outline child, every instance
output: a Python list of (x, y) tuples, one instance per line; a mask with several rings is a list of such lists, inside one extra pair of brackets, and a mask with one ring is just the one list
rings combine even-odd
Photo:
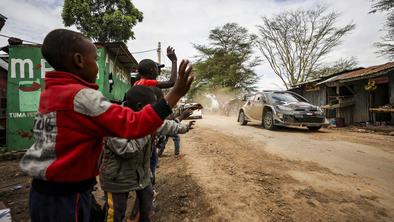
[(96, 62), (97, 54), (95, 45), (86, 37), (79, 33), (64, 29), (58, 29), (51, 32), (45, 37), (42, 47), (42, 55), (56, 71), (46, 73), (45, 82), (45, 87), (41, 94), (38, 112), (34, 123), (33, 130), (36, 141), (23, 157), (20, 163), (22, 170), (33, 177), (30, 193), (29, 206), (31, 221), (43, 221), (47, 222), (58, 221), (89, 221), (91, 201), (91, 191), (96, 182), (95, 178), (98, 174), (98, 161), (102, 150), (103, 136), (114, 136), (128, 138), (137, 138), (145, 136), (153, 132), (162, 125), (163, 121), (171, 112), (170, 108), (187, 92), (194, 78), (190, 76), (191, 67), (187, 68), (189, 61), (182, 61), (175, 85), (165, 98), (154, 105), (148, 105), (138, 112), (110, 103), (97, 89), (96, 81), (98, 69)]
[(149, 59), (145, 59), (141, 61), (140, 62), (138, 66), (138, 74), (141, 78), (135, 82), (134, 85), (140, 85), (156, 87), (163, 89), (164, 88), (170, 88), (174, 86), (175, 81), (177, 77), (177, 57), (173, 48), (169, 47), (167, 49), (167, 55), (170, 60), (171, 60), (172, 64), (171, 75), (169, 80), (165, 81), (160, 81), (156, 80), (157, 76), (160, 74), (160, 70), (161, 66), (155, 62)]
[[(140, 212), (140, 221), (149, 221), (152, 213), (152, 208), (153, 192), (150, 180), (151, 173), (150, 170), (150, 158), (152, 151), (152, 141), (155, 135), (149, 135), (142, 138), (131, 140), (113, 137), (105, 139), (105, 148), (100, 175), (100, 184), (105, 193), (106, 201), (104, 206), (106, 213), (106, 220), (111, 221), (120, 222), (125, 220), (125, 214), (129, 192), (136, 190), (136, 194), (135, 213)], [(157, 99), (152, 89), (144, 86), (134, 86), (127, 92), (125, 105), (136, 112), (140, 111), (145, 105), (155, 103)], [(165, 121), (155, 134), (170, 135), (177, 133), (185, 133), (190, 129), (191, 125), (183, 125), (173, 121)]]
[[(176, 108), (178, 109), (173, 110), (173, 114), (169, 115), (166, 119), (175, 119), (175, 120), (179, 118), (185, 119), (190, 116), (193, 112), (195, 110), (202, 109), (202, 105), (200, 104), (195, 104), (195, 105), (185, 109), (184, 110), (183, 105), (182, 105)], [(173, 135), (164, 137), (158, 144), (158, 149), (157, 153), (158, 157), (162, 156), (170, 136), (172, 138), (174, 145), (174, 152), (175, 156), (178, 156), (180, 152), (180, 139), (179, 135), (175, 134)], [(184, 117), (185, 113), (188, 116)]]
[[(159, 159), (158, 158), (158, 149), (157, 149), (162, 142), (160, 139), (163, 137), (166, 138), (169, 136), (178, 136), (178, 134), (172, 134), (170, 135), (159, 135), (155, 137), (154, 141), (154, 145), (155, 147), (152, 152), (151, 161), (150, 159), (151, 164), (152, 180), (152, 185), (155, 185), (155, 178), (156, 168), (158, 168)], [(192, 109), (188, 109), (183, 112), (175, 116), (178, 118), (175, 118), (174, 113), (167, 117), (168, 120), (174, 120), (179, 123), (180, 122), (184, 119), (188, 118), (192, 113)], [(162, 90), (156, 87), (151, 88), (154, 92), (158, 100), (164, 97)]]

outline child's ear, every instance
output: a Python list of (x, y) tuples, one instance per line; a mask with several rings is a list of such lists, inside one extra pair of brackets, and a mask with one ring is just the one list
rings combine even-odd
[(84, 64), (84, 60), (82, 54), (78, 53), (75, 53), (73, 56), (73, 61), (74, 63), (77, 67), (82, 69), (84, 65), (83, 62)]

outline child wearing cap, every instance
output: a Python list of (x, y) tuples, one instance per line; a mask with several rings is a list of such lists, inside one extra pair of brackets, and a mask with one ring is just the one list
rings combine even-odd
[(135, 82), (134, 85), (139, 85), (155, 87), (162, 88), (160, 89), (166, 88), (170, 88), (174, 86), (175, 81), (177, 77), (177, 57), (175, 53), (175, 51), (172, 47), (168, 47), (167, 50), (167, 55), (169, 59), (170, 59), (172, 63), (171, 74), (170, 79), (165, 81), (160, 81), (156, 80), (157, 77), (160, 73), (160, 69), (164, 66), (157, 63), (152, 60), (148, 59), (141, 60), (139, 64), (138, 65), (138, 74), (141, 78)]

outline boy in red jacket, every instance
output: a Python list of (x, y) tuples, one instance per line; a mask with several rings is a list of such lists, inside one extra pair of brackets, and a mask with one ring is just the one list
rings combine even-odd
[(36, 141), (21, 160), (20, 165), (23, 171), (33, 177), (29, 203), (31, 222), (40, 221), (50, 222), (55, 221), (89, 221), (91, 201), (91, 191), (96, 182), (95, 178), (98, 174), (98, 162), (103, 146), (103, 137), (109, 136), (133, 139), (148, 135), (156, 131), (166, 117), (171, 113), (171, 109), (176, 103), (189, 89), (193, 79), (190, 75), (192, 69), (187, 60), (182, 62), (179, 69), (179, 76), (174, 86), (164, 99), (153, 105), (146, 106), (139, 112), (134, 112), (130, 109), (109, 102), (97, 89), (96, 81), (98, 69), (96, 62), (97, 56), (95, 45), (86, 37), (79, 33), (63, 29), (58, 29), (51, 32), (45, 37), (42, 47), (42, 55), (56, 71), (46, 73), (45, 82), (45, 87), (41, 94), (39, 108), (34, 124), (33, 130)]

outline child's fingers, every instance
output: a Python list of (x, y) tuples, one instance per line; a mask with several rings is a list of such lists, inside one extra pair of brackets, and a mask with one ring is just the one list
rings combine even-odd
[(179, 67), (179, 72), (178, 74), (180, 79), (183, 79), (184, 77), (186, 68), (189, 62), (188, 60), (184, 60), (184, 58), (181, 62), (180, 66)]
[(186, 84), (188, 80), (192, 71), (192, 68), (193, 70), (191, 63), (190, 65), (188, 60), (187, 59), (187, 64), (189, 64), (185, 69), (183, 74), (181, 78), (183, 78), (183, 80)]
[(185, 71), (187, 74), (188, 77), (193, 69), (193, 66), (190, 64)]
[(170, 56), (170, 55), (174, 55), (174, 49), (170, 46), (168, 46), (167, 51), (167, 55)]
[(190, 76), (187, 81), (187, 84), (186, 84), (188, 88), (190, 88), (192, 83), (193, 83), (194, 79), (194, 76)]

